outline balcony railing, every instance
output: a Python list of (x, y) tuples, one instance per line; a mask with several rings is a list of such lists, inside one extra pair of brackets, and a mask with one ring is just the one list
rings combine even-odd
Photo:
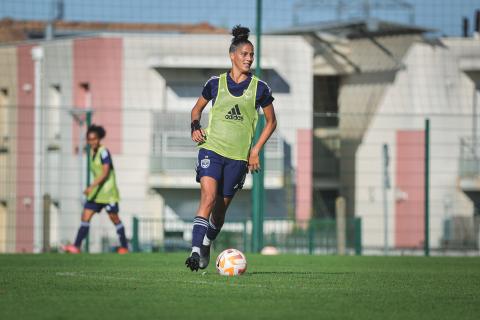
[[(185, 113), (175, 113), (157, 112), (153, 114), (153, 120), (152, 141), (150, 163), (150, 173), (153, 174), (184, 171), (193, 171), (195, 167), (197, 159), (197, 149), (194, 142), (191, 140), (189, 130), (185, 128), (185, 123), (189, 123), (190, 115)], [(272, 171), (283, 172), (284, 164), (284, 140), (280, 137), (278, 133), (274, 133), (265, 146), (266, 171)], [(208, 115), (205, 114), (203, 118), (208, 120)], [(204, 128), (207, 125), (203, 124)]]
[(459, 172), (459, 176), (462, 178), (474, 178), (480, 176), (480, 152), (479, 148), (480, 144), (480, 138), (466, 137), (462, 137), (460, 141), (460, 149)]

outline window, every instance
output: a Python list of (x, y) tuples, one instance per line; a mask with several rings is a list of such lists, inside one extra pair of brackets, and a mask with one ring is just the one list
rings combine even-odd
[(46, 107), (46, 127), (47, 141), (49, 149), (53, 146), (58, 145), (60, 139), (60, 135), (61, 129), (60, 130), (61, 100), (61, 89), (59, 85), (53, 85), (49, 87), (48, 96), (48, 104)]
[(92, 107), (92, 97), (89, 83), (81, 83), (80, 86), (82, 90), (81, 91), (82, 96), (81, 100), (82, 105), (79, 107), (83, 107), (87, 109)]
[(8, 142), (10, 138), (10, 131), (9, 133), (10, 128), (9, 109), (10, 111), (8, 90), (5, 88), (0, 88), (0, 152), (8, 152)]

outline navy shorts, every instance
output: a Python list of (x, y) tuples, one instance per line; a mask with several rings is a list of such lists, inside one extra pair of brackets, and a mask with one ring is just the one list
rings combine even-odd
[(118, 203), (104, 204), (106, 203), (99, 203), (91, 201), (87, 201), (84, 205), (84, 209), (87, 209), (92, 210), (97, 213), (101, 211), (104, 207), (106, 211), (106, 212), (115, 214), (119, 212), (119, 208)]
[(247, 162), (240, 160), (233, 160), (220, 155), (210, 150), (204, 149), (200, 149), (198, 155), (196, 170), (196, 181), (200, 182), (201, 177), (206, 176), (214, 178), (218, 183), (217, 194), (223, 197), (232, 198), (235, 194), (237, 190), (242, 189), (248, 170)]

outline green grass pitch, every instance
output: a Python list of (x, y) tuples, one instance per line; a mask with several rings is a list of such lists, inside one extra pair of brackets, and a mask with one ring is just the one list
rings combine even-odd
[(170, 254), (131, 254), (123, 256), (113, 254), (75, 255), (50, 254), (36, 255), (0, 255), (0, 319), (183, 319), (392, 319), (480, 319), (480, 258), (422, 257), (371, 257), (303, 256), (287, 255), (273, 256), (247, 255), (248, 265), (247, 274), (231, 278), (218, 276), (212, 263), (205, 272), (192, 273), (184, 267), (185, 254)]

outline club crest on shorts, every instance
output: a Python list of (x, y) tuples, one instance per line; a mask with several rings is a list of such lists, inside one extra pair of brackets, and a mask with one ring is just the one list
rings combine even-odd
[(210, 159), (206, 158), (204, 159), (202, 159), (200, 165), (201, 163), (201, 167), (204, 168), (204, 169), (209, 167), (210, 165)]

